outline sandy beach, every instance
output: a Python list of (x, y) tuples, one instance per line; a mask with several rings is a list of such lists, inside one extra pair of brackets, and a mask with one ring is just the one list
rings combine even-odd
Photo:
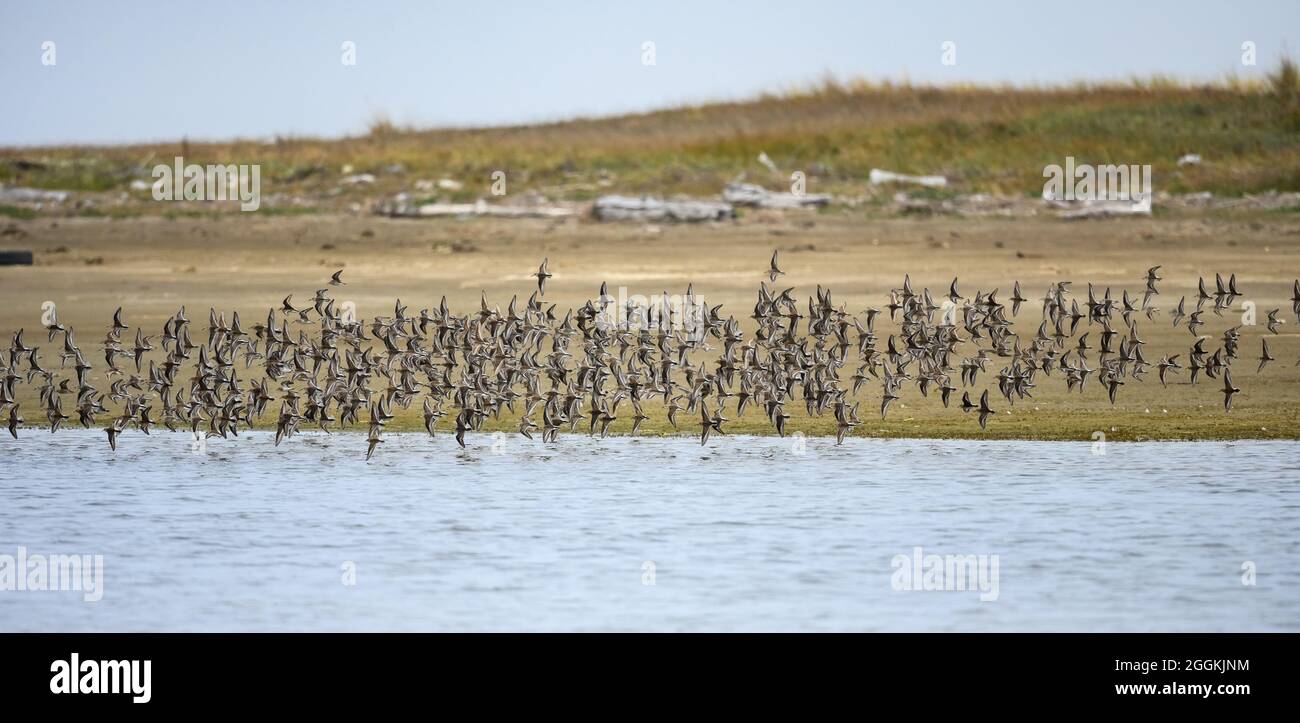
[[(1289, 297), (1300, 268), (1300, 218), (1288, 212), (1159, 214), (1151, 218), (1068, 222), (1053, 218), (878, 218), (835, 207), (822, 212), (750, 212), (733, 222), (690, 225), (593, 222), (585, 217), (561, 220), (399, 220), (367, 215), (295, 215), (220, 214), (200, 217), (46, 218), (8, 221), (4, 246), (33, 249), (35, 266), (0, 267), (0, 330), (26, 329), (28, 343), (45, 343), (41, 304), (54, 301), (60, 322), (74, 328), (80, 343), (94, 349), (119, 305), (130, 323), (158, 335), (163, 320), (183, 305), (202, 331), (209, 308), (240, 313), (248, 327), (289, 294), (302, 306), (341, 267), (348, 285), (333, 290), (336, 300), (353, 302), (360, 318), (391, 314), (397, 298), (413, 312), (435, 306), (443, 295), (458, 314), (477, 309), (481, 294), (503, 310), (515, 295), (522, 303), (536, 286), (530, 275), (545, 256), (553, 273), (545, 298), (562, 312), (595, 297), (602, 282), (629, 295), (682, 294), (687, 286), (752, 332), (750, 312), (772, 250), (779, 250), (786, 275), (777, 282), (803, 300), (821, 285), (852, 313), (888, 304), (888, 294), (909, 273), (914, 287), (942, 296), (956, 275), (963, 294), (999, 288), (1004, 299), (1018, 280), (1028, 300), (1016, 318), (1016, 332), (1031, 337), (1042, 317), (1038, 301), (1051, 283), (1069, 279), (1081, 299), (1088, 283), (1139, 296), (1147, 267), (1162, 265), (1155, 321), (1136, 315), (1148, 362), (1189, 349), (1193, 339), (1184, 324), (1174, 328), (1167, 313), (1183, 294), (1195, 295), (1197, 277), (1236, 274), (1243, 298), (1220, 317), (1207, 312), (1202, 330), (1215, 348), (1224, 330), (1242, 323), (1242, 303), (1254, 302), (1258, 324), (1242, 328), (1241, 357), (1234, 366), (1234, 379), (1243, 390), (1227, 414), (1215, 379), (1189, 385), (1185, 371), (1162, 388), (1153, 371), (1143, 381), (1127, 383), (1114, 407), (1099, 384), (1067, 396), (1063, 376), (1041, 376), (1032, 398), (1000, 411), (983, 431), (970, 416), (923, 397), (910, 382), (885, 421), (879, 416), (879, 384), (867, 383), (858, 396), (864, 423), (853, 433), (866, 436), (1062, 439), (1180, 439), (1297, 438), (1300, 407), (1300, 347)], [(809, 418), (793, 407), (790, 430), (815, 435), (834, 433), (832, 418)], [(731, 432), (773, 433), (761, 410), (751, 410), (725, 427)], [(673, 434), (656, 402), (641, 434)], [(419, 429), (418, 409), (401, 410), (391, 429)], [(1280, 307), (1286, 322), (1275, 336), (1264, 328), (1267, 310)], [(1255, 372), (1264, 336), (1278, 360)], [(898, 331), (885, 314), (877, 325), (881, 340)], [(513, 430), (515, 424), (503, 416), (485, 428)], [(610, 433), (627, 433), (632, 423), (620, 419)], [(58, 363), (52, 345), (41, 358)], [(34, 394), (33, 386), (19, 385), (20, 394)]]

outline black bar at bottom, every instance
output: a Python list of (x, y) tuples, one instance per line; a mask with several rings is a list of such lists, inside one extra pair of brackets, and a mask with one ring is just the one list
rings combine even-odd
[[(270, 703), (297, 710), (336, 709), (380, 697), (387, 703), (428, 701), (434, 695), (443, 706), (463, 698), (480, 707), (527, 701), (532, 694), (577, 703), (617, 691), (658, 700), (737, 695), (797, 698), (813, 690), (821, 703), (842, 696), (955, 705), (1013, 705), (1034, 700), (1125, 708), (1137, 705), (1186, 708), (1227, 703), (1237, 706), (1287, 700), (1294, 671), (1293, 636), (1258, 634), (1007, 634), (718, 635), (57, 634), (0, 635), (0, 691), (6, 704), (29, 703), (51, 712), (70, 706), (125, 706), (129, 709), (262, 710)], [(107, 689), (113, 676), (133, 676), (114, 693), (88, 692), (96, 683)], [(131, 670), (99, 661), (138, 661)], [(82, 675), (71, 682), (73, 655)]]

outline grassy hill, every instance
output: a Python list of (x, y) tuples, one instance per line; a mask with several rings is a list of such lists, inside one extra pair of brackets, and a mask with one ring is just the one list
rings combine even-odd
[[(0, 183), (44, 188), (92, 191), (127, 190), (133, 179), (149, 180), (151, 166), (182, 154), (188, 162), (262, 164), (263, 192), (342, 197), (409, 191), (416, 179), (456, 178), (463, 189), (439, 194), (446, 201), (486, 197), (492, 172), (506, 171), (511, 194), (533, 189), (555, 199), (583, 200), (605, 192), (713, 194), (742, 171), (773, 188), (785, 185), (791, 170), (805, 171), (811, 192), (862, 193), (871, 167), (911, 173), (942, 173), (954, 181), (953, 191), (1036, 196), (1042, 189), (1042, 168), (1071, 154), (1080, 163), (1151, 163), (1157, 190), (1235, 195), (1270, 190), (1300, 190), (1300, 82), (1294, 65), (1286, 61), (1266, 82), (1193, 85), (1160, 79), (1111, 84), (1045, 88), (932, 87), (903, 84), (828, 81), (813, 88), (741, 102), (708, 104), (641, 114), (525, 126), (476, 129), (415, 130), (377, 121), (365, 136), (337, 139), (278, 138), (271, 141), (179, 142), (129, 146), (0, 149)], [(378, 176), (373, 186), (339, 189), (345, 167)], [(1200, 153), (1205, 163), (1180, 169), (1175, 161), (1185, 153)], [(782, 172), (776, 176), (754, 161), (764, 151)]]

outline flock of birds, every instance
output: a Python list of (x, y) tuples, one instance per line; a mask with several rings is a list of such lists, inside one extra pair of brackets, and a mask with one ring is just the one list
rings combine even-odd
[[(721, 306), (708, 307), (689, 286), (678, 309), (652, 309), (638, 302), (616, 303), (603, 283), (598, 297), (558, 318), (555, 305), (544, 302), (549, 271), (545, 260), (536, 272), (537, 288), (522, 306), (513, 297), (504, 312), (482, 297), (479, 310), (456, 315), (445, 301), (412, 315), (398, 299), (391, 315), (360, 321), (337, 305), (330, 288), (345, 285), (340, 269), (307, 305), (295, 306), (290, 295), (247, 330), (239, 317), (210, 310), (206, 329), (199, 332), (182, 306), (155, 337), (129, 325), (118, 307), (102, 345), (107, 393), (89, 384), (93, 367), (70, 329), (51, 317), (45, 327), (50, 344), (61, 336), (58, 369), (48, 369), (19, 328), (0, 360), (0, 416), (15, 439), (23, 423), (16, 385), (39, 383), (39, 406), (53, 433), (72, 420), (89, 429), (107, 415), (106, 440), (114, 451), (120, 435), (131, 428), (147, 434), (155, 426), (224, 438), (252, 426), (274, 409), (276, 445), (306, 427), (368, 426), (367, 460), (374, 454), (395, 411), (420, 401), (425, 428), (431, 436), (442, 417), (453, 417), (457, 443), (506, 409), (519, 416), (518, 433), (553, 443), (563, 427), (606, 436), (627, 402), (633, 436), (641, 430), (647, 402), (661, 399), (674, 429), (683, 413), (697, 418), (701, 445), (752, 406), (784, 437), (791, 406), (802, 405), (810, 416), (834, 415), (838, 444), (860, 423), (857, 396), (866, 383), (880, 383), (882, 419), (910, 381), (924, 397), (936, 390), (945, 408), (960, 389), (960, 411), (971, 414), (982, 429), (996, 413), (987, 387), (972, 401), (971, 392), (995, 364), (995, 392), (1009, 404), (1028, 397), (1042, 379), (1059, 373), (1070, 391), (1082, 392), (1094, 376), (1114, 404), (1122, 386), (1155, 370), (1161, 385), (1186, 369), (1193, 384), (1203, 376), (1220, 382), (1226, 411), (1236, 395), (1231, 366), (1239, 356), (1240, 325), (1231, 327), (1213, 342), (1199, 331), (1207, 311), (1221, 316), (1240, 295), (1235, 275), (1215, 277), (1213, 291), (1201, 278), (1195, 298), (1182, 297), (1168, 315), (1194, 337), (1189, 352), (1147, 361), (1138, 321), (1156, 322), (1160, 265), (1148, 270), (1141, 298), (1088, 287), (1086, 298), (1074, 298), (1070, 282), (1054, 282), (1041, 299), (1042, 319), (1033, 335), (1016, 334), (1013, 320), (1027, 302), (1017, 281), (1004, 303), (995, 290), (963, 296), (955, 278), (937, 304), (929, 289), (916, 290), (906, 275), (885, 306), (853, 314), (819, 286), (804, 309), (789, 288), (778, 292), (779, 257), (774, 253), (750, 317), (756, 327), (748, 338), (735, 316), (722, 317)], [(900, 329), (881, 342), (874, 325), (886, 312)], [(1267, 329), (1275, 335), (1282, 323), (1277, 309), (1267, 312)], [(1264, 337), (1257, 372), (1275, 360)], [(1295, 281), (1291, 310), (1300, 320), (1300, 282)], [(706, 364), (692, 358), (716, 350)]]

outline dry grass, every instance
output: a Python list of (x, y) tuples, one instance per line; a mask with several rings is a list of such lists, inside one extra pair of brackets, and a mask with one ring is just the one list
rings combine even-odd
[[(955, 180), (957, 190), (1017, 195), (1041, 192), (1041, 168), (1071, 154), (1082, 163), (1152, 163), (1160, 190), (1235, 194), (1267, 190), (1300, 190), (1300, 128), (1297, 124), (1296, 69), (1288, 60), (1266, 84), (1230, 79), (1215, 84), (1191, 85), (1162, 78), (1136, 79), (1128, 83), (1038, 88), (921, 86), (908, 84), (833, 81), (742, 102), (714, 103), (633, 115), (501, 128), (421, 130), (399, 128), (377, 117), (367, 135), (335, 140), (281, 137), (269, 142), (171, 143), (118, 147), (74, 147), (0, 150), (0, 181), (40, 187), (100, 190), (125, 188), (133, 178), (148, 178), (148, 169), (179, 154), (196, 163), (261, 163), (267, 193), (322, 194), (335, 190), (343, 166), (381, 174), (376, 187), (347, 193), (383, 193), (409, 190), (414, 179), (454, 176), (467, 184), (451, 201), (485, 195), (492, 171), (507, 171), (512, 191), (539, 190), (553, 197), (584, 200), (609, 187), (626, 192), (713, 194), (742, 170), (773, 186), (789, 183), (785, 177), (770, 177), (753, 159), (765, 151), (783, 171), (805, 170), (815, 191), (859, 193), (872, 166), (914, 173), (944, 173)], [(1187, 152), (1201, 153), (1207, 163), (1195, 169), (1178, 169), (1175, 159)], [(394, 164), (404, 171), (384, 174)]]

